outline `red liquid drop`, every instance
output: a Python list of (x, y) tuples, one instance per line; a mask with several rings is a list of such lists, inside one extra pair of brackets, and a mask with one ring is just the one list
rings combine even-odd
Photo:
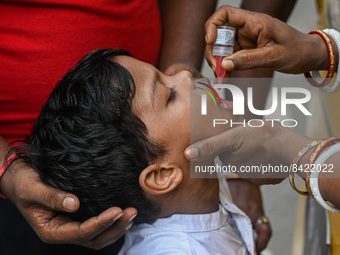
[(226, 71), (222, 69), (221, 65), (222, 59), (223, 61), (224, 56), (216, 56), (216, 74), (218, 78), (225, 78), (226, 76)]

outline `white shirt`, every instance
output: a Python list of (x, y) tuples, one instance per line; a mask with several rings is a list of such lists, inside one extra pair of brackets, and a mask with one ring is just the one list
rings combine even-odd
[[(125, 241), (124, 245), (118, 255), (159, 255), (172, 254), (179, 255), (183, 254), (198, 255), (208, 255), (212, 254), (217, 255), (240, 255), (255, 254), (252, 227), (250, 220), (232, 201), (230, 193), (225, 178), (220, 178), (220, 207), (218, 211), (207, 214), (175, 214), (167, 218), (161, 218), (151, 224), (142, 224), (131, 227), (125, 236)], [(235, 230), (232, 226), (236, 223), (238, 230)], [(239, 229), (242, 239), (236, 233)]]

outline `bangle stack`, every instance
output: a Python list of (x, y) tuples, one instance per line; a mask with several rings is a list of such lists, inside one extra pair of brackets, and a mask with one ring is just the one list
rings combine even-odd
[[(17, 156), (15, 152), (14, 154), (13, 154), (6, 159), (3, 163), (0, 168), (0, 182), (2, 177), (5, 172), (5, 171), (8, 167), (13, 161), (16, 157)], [(5, 197), (2, 193), (0, 189), (0, 197), (5, 198)]]
[[(327, 48), (329, 59), (329, 66), (326, 77), (320, 84), (315, 80), (321, 78), (318, 71), (313, 71), (304, 73), (307, 80), (312, 86), (320, 88), (324, 93), (330, 93), (336, 91), (340, 86), (340, 81), (339, 83), (340, 76), (338, 75), (335, 83), (331, 86), (327, 86), (332, 80), (334, 76), (336, 67), (336, 62), (335, 47), (339, 49), (340, 45), (340, 34), (336, 30), (332, 31), (325, 30), (323, 31), (319, 30), (315, 30), (310, 32), (309, 34), (316, 34), (320, 36), (323, 40), (327, 46)], [(336, 47), (333, 42), (330, 37), (331, 36), (336, 43)], [(339, 68), (338, 73), (339, 75)]]
[(302, 191), (297, 189), (294, 182), (294, 174), (290, 170), (289, 176), (289, 180), (291, 185), (295, 191), (302, 195), (308, 196), (312, 196), (318, 203), (326, 209), (333, 212), (340, 212), (340, 210), (336, 208), (330, 203), (324, 200), (320, 192), (318, 181), (319, 175), (323, 165), (327, 159), (336, 153), (340, 151), (340, 138), (330, 137), (320, 141), (314, 141), (306, 146), (299, 152), (297, 156), (292, 163), (292, 165), (296, 164), (298, 165), (300, 160), (308, 151), (314, 147), (307, 164), (307, 168), (305, 172), (305, 184), (307, 191)]
[(298, 189), (295, 184), (294, 177), (295, 172), (293, 171), (292, 170), (293, 166), (298, 166), (301, 159), (305, 154), (319, 143), (319, 141), (313, 141), (313, 142), (305, 146), (298, 154), (293, 160), (289, 170), (289, 181), (291, 186), (295, 191), (301, 195), (308, 196), (310, 195), (308, 191), (303, 191)]

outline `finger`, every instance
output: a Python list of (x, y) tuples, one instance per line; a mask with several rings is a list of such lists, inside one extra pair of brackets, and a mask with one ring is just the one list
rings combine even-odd
[(205, 25), (206, 43), (209, 44), (213, 44), (216, 38), (217, 30), (217, 26), (221, 26), (227, 24), (231, 26), (238, 27), (242, 27), (245, 23), (244, 15), (245, 17), (249, 16), (250, 12), (245, 11), (231, 6), (226, 5), (222, 5), (206, 22)]
[(230, 6), (224, 5), (219, 8), (207, 21), (205, 25), (206, 43), (209, 44), (213, 44), (216, 38), (216, 30), (217, 26), (223, 25), (227, 24), (234, 27), (242, 27), (246, 25), (246, 19), (251, 26), (252, 22), (252, 18), (255, 22), (257, 19), (257, 15), (256, 13), (240, 9)]
[(271, 237), (272, 232), (270, 224), (266, 223), (267, 224), (260, 224), (256, 225), (256, 228), (255, 228), (258, 235), (258, 237), (256, 241), (256, 250), (258, 253), (266, 248), (267, 245)]
[[(108, 240), (107, 236), (110, 234), (114, 236), (124, 229), (131, 217), (131, 212), (124, 216), (124, 212), (119, 208), (115, 207), (116, 208), (111, 208), (102, 213), (97, 217), (93, 217), (86, 222), (82, 223), (79, 229), (79, 241), (84, 242), (90, 241), (93, 242), (101, 242), (101, 240)], [(132, 208), (131, 210), (134, 211), (135, 216), (137, 213), (136, 209)], [(107, 229), (108, 233), (103, 232)], [(111, 227), (112, 227), (109, 231), (108, 229)]]
[(275, 66), (275, 59), (269, 56), (270, 53), (268, 48), (264, 47), (259, 48), (246, 50), (238, 51), (231, 55), (223, 59), (221, 65), (222, 69), (227, 71), (240, 70), (244, 70), (258, 68), (267, 68)]
[(107, 247), (107, 246), (112, 244), (119, 240), (133, 224), (133, 221), (129, 223), (124, 230), (123, 230), (118, 234), (116, 236), (112, 237), (104, 242), (96, 243), (90, 243), (80, 244), (83, 246), (89, 248), (95, 249), (98, 250)]
[(104, 242), (96, 243), (90, 243), (90, 242), (82, 244), (81, 245), (85, 247), (94, 249), (99, 250), (108, 246), (114, 243), (120, 239), (122, 237), (123, 237), (127, 230), (133, 225), (133, 221), (132, 221), (125, 227), (124, 231), (123, 229), (120, 233), (119, 232), (116, 236), (112, 237)]
[(216, 72), (216, 59), (212, 54), (213, 46), (211, 45), (207, 45), (205, 51), (205, 57), (207, 62), (213, 71)]
[(81, 222), (72, 221), (68, 218), (64, 217), (57, 217), (53, 219), (49, 222), (47, 227), (51, 231), (46, 231), (45, 235), (43, 238), (45, 242), (58, 244), (59, 243), (79, 244), (84, 243), (94, 238), (100, 234), (112, 225), (116, 220), (122, 216), (122, 209), (115, 207), (108, 209), (99, 215), (91, 218), (81, 223)]
[(40, 178), (38, 173), (31, 168), (22, 162), (19, 162), (20, 164), (21, 173), (18, 182), (21, 184), (17, 186), (17, 198), (15, 202), (18, 206), (25, 203), (26, 204), (30, 203), (32, 204), (41, 205), (50, 209), (54, 211), (71, 212), (75, 212), (79, 207), (80, 203), (78, 198), (73, 194), (57, 189), (42, 182)]
[(69, 212), (74, 212), (78, 210), (80, 203), (78, 197), (68, 192), (63, 191), (55, 188), (43, 183), (39, 180), (35, 180), (36, 183), (29, 186), (33, 188), (29, 191), (30, 196), (29, 198), (31, 202), (45, 206), (50, 209), (54, 211)]
[(96, 243), (92, 244), (88, 243), (82, 244), (80, 245), (82, 246), (93, 249), (98, 250), (102, 249), (118, 241), (124, 235), (126, 231), (122, 231), (119, 235), (112, 238), (108, 240), (103, 243)]
[(203, 161), (212, 159), (223, 152), (230, 152), (235, 151), (241, 146), (242, 142), (242, 136), (239, 135), (239, 131), (241, 127), (235, 128), (204, 140), (195, 143), (191, 145), (185, 151), (185, 156), (188, 160), (195, 161)]
[(123, 215), (108, 228), (104, 231), (90, 240), (81, 244), (82, 245), (88, 247), (98, 248), (102, 248), (117, 241), (122, 235), (124, 235), (127, 229), (132, 226), (133, 220), (137, 214), (137, 212), (135, 208), (128, 208), (124, 210)]
[(223, 24), (227, 23), (228, 16), (228, 14), (224, 9), (222, 5), (206, 22), (205, 25), (205, 39), (207, 44), (209, 45), (214, 43), (216, 39), (217, 31), (217, 26), (225, 25)]

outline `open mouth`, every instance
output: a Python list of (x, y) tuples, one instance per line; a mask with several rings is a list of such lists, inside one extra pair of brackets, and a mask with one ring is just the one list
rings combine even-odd
[[(201, 78), (203, 79), (195, 79), (195, 83), (198, 84), (202, 85), (210, 90), (209, 94), (213, 96), (214, 97), (216, 101), (219, 106), (225, 108), (232, 109), (233, 105), (233, 102), (231, 101), (220, 98), (219, 94), (217, 92), (211, 85), (209, 79), (205, 78)], [(201, 89), (203, 89), (198, 86), (197, 88)], [(204, 88), (203, 90), (205, 90)]]

